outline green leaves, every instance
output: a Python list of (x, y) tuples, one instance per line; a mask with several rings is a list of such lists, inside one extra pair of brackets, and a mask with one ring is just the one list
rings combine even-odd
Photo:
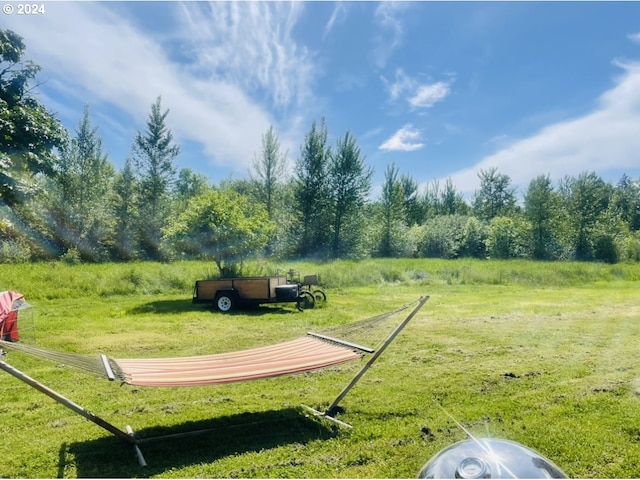
[(221, 274), (231, 264), (240, 263), (248, 256), (264, 248), (276, 226), (270, 222), (265, 208), (250, 202), (247, 198), (233, 191), (212, 188), (192, 199), (184, 212), (173, 219), (165, 230), (165, 240), (172, 250), (192, 256), (214, 260)]
[(480, 180), (480, 189), (476, 194), (473, 201), (473, 205), (474, 211), (479, 218), (486, 220), (490, 220), (495, 217), (501, 215), (508, 215), (514, 212), (516, 201), (514, 190), (510, 185), (512, 181), (508, 175), (498, 173), (498, 169), (494, 167), (487, 170), (481, 170), (478, 176)]
[(11, 30), (0, 30), (0, 167), (0, 201), (10, 206), (23, 202), (30, 192), (30, 177), (38, 173), (52, 174), (56, 148), (62, 148), (66, 138), (66, 132), (58, 120), (42, 105), (30, 95), (30, 81), (34, 79), (41, 68), (30, 61), (20, 63), (25, 50), (23, 39)]

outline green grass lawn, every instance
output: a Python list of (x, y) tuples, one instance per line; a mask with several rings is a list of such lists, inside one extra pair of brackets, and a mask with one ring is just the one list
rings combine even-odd
[(214, 431), (200, 436), (147, 443), (142, 447), (149, 466), (140, 468), (130, 446), (4, 372), (0, 372), (0, 476), (30, 478), (123, 477), (197, 478), (201, 477), (414, 478), (422, 465), (441, 449), (467, 436), (458, 423), (475, 435), (511, 439), (541, 452), (572, 477), (625, 478), (640, 477), (640, 265), (616, 265), (512, 261), (372, 260), (360, 262), (308, 263), (252, 266), (251, 274), (269, 274), (292, 266), (305, 274), (320, 273), (329, 301), (324, 307), (299, 313), (292, 304), (272, 305), (226, 315), (190, 303), (193, 283), (214, 273), (209, 263), (82, 265), (45, 264), (1, 267), (0, 288), (21, 291), (33, 305), (34, 330), (26, 332), (39, 346), (84, 354), (105, 353), (114, 357), (139, 357), (197, 355), (271, 344), (303, 334), (388, 311), (428, 293), (432, 298), (343, 401), (340, 419), (355, 426), (352, 430), (306, 416), (302, 403), (323, 410), (364, 363), (356, 362), (308, 374), (217, 386), (181, 388), (144, 388), (118, 384), (13, 351), (6, 358), (7, 362), (122, 429), (129, 423), (141, 438), (210, 428)]

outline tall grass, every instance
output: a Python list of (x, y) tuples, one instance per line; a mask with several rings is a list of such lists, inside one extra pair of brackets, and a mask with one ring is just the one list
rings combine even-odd
[[(395, 284), (412, 286), (465, 285), (518, 285), (575, 286), (600, 282), (640, 280), (640, 264), (607, 264), (572, 262), (540, 262), (517, 260), (482, 260), (468, 259), (450, 260), (428, 259), (374, 259), (365, 261), (303, 262), (264, 262), (247, 264), (244, 269), (244, 275), (264, 275), (285, 274), (291, 267), (303, 275), (318, 273), (323, 286), (330, 289), (344, 289)], [(62, 262), (37, 263), (1, 266), (0, 290), (14, 290), (27, 293), (31, 299), (59, 299), (92, 296), (104, 297), (134, 295), (152, 295), (172, 293), (190, 293), (196, 280), (218, 277), (217, 269), (211, 262), (186, 262), (164, 263), (147, 262), (68, 265)]]

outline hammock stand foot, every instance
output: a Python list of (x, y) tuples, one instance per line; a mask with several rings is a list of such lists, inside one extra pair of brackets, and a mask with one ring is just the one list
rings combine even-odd
[(337, 424), (337, 425), (351, 429), (353, 428), (353, 426), (334, 417), (332, 413), (328, 412), (321, 412), (313, 408), (303, 404), (302, 407), (309, 411), (315, 417), (320, 417), (328, 420)]
[(139, 464), (142, 467), (146, 467), (147, 463), (144, 457), (140, 448), (139, 447), (139, 443), (137, 439), (136, 440), (135, 435), (130, 425), (126, 425), (126, 430), (132, 439), (133, 438), (135, 443), (133, 443), (134, 450), (136, 454)]

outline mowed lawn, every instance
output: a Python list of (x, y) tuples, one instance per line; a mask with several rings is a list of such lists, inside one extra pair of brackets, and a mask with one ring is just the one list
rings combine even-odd
[[(430, 294), (430, 300), (340, 404), (344, 411), (337, 417), (355, 427), (349, 430), (308, 416), (301, 404), (324, 410), (367, 359), (312, 373), (218, 386), (179, 388), (145, 388), (122, 385), (18, 352), (8, 352), (5, 361), (122, 429), (130, 424), (140, 438), (205, 429), (213, 431), (194, 437), (179, 437), (142, 445), (148, 467), (139, 467), (132, 447), (8, 374), (0, 371), (0, 476), (4, 478), (147, 477), (176, 478), (229, 477), (414, 478), (422, 465), (442, 448), (467, 437), (463, 427), (475, 435), (515, 440), (547, 456), (571, 477), (640, 478), (640, 266), (568, 263), (416, 260), (371, 260), (361, 262), (293, 263), (303, 274), (320, 273), (329, 299), (324, 307), (299, 313), (291, 303), (226, 314), (190, 304), (193, 281), (209, 276), (212, 266), (198, 261), (173, 264), (79, 265), (48, 264), (1, 267), (0, 288), (21, 291), (35, 307), (24, 319), (25, 340), (43, 347), (82, 354), (148, 358), (224, 352), (276, 343), (305, 333), (377, 315)], [(288, 265), (254, 267), (262, 275)]]

